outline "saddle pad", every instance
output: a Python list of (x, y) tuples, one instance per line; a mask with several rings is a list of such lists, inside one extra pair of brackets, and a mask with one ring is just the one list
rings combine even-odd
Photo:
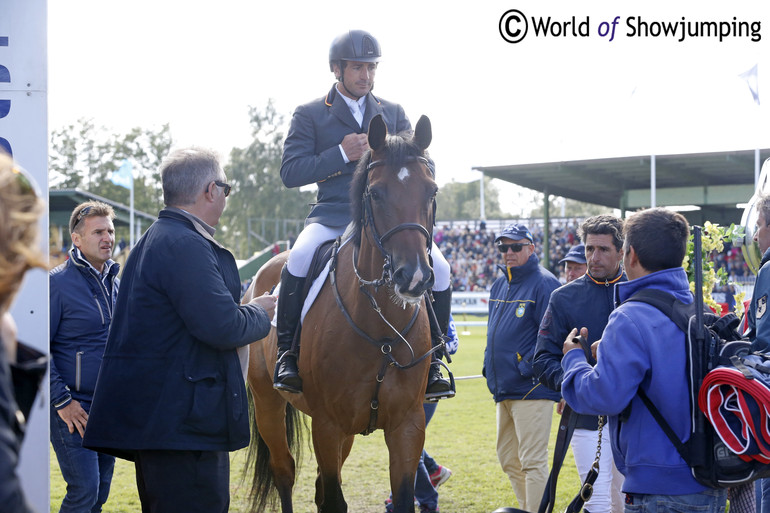
[[(306, 315), (319, 293), (329, 274), (331, 263), (330, 259), (326, 261), (326, 262), (323, 268), (314, 279), (307, 291), (300, 317), (300, 323), (302, 324)], [(271, 324), (277, 327), (277, 318), (278, 310), (276, 309)], [(278, 297), (280, 294), (280, 281), (275, 288), (273, 293)], [(340, 248), (349, 242), (350, 237), (346, 237), (340, 245)]]

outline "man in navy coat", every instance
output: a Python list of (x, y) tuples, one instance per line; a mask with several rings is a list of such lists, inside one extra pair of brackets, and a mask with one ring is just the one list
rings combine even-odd
[[(410, 122), (401, 106), (372, 95), (374, 79), (381, 54), (379, 42), (367, 31), (351, 30), (337, 37), (330, 46), (329, 65), (337, 81), (325, 96), (300, 106), (295, 110), (284, 146), (281, 169), (281, 177), (285, 185), (291, 188), (314, 184), (318, 187), (316, 203), (312, 205), (304, 227), (291, 250), (288, 261), (281, 274), (277, 323), (278, 358), (275, 375), (275, 388), (296, 393), (301, 392), (302, 384), (297, 365), (298, 344), (295, 335), (302, 307), (301, 296), (313, 255), (320, 244), (342, 235), (351, 220), (349, 186), (359, 158), (368, 150), (367, 131), (372, 118), (381, 114), (390, 134), (411, 130)], [(431, 252), (435, 281), (433, 289), (433, 306), (442, 333), (447, 333), (451, 306), (450, 267), (434, 242)], [(439, 364), (435, 362), (431, 365), (426, 394), (427, 400), (454, 395), (448, 381), (441, 376)]]
[(266, 294), (240, 306), (240, 281), (234, 256), (212, 237), (231, 189), (215, 154), (199, 147), (174, 151), (160, 166), (165, 207), (128, 256), (84, 439), (83, 446), (135, 461), (141, 511), (153, 513), (175, 511), (210, 513), (229, 511), (229, 452), (247, 446), (249, 441), (249, 412), (244, 381), (249, 344), (268, 335), (276, 297)]

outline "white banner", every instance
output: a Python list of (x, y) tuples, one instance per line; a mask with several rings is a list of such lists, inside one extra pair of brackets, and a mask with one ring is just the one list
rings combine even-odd
[[(0, 10), (0, 146), (11, 151), (15, 160), (33, 176), (47, 201), (48, 196), (47, 175), (47, 0), (3, 0)], [(46, 377), (31, 412), (21, 453), (18, 473), (27, 499), (35, 510), (41, 512), (49, 511), (49, 385)], [(48, 277), (46, 271), (36, 270), (28, 273), (11, 311), (18, 326), (18, 339), (48, 355), (48, 326), (49, 322)], [(40, 223), (40, 243), (44, 254), (48, 255), (48, 216), (43, 216)]]
[(453, 316), (462, 313), (488, 315), (489, 301), (489, 292), (453, 292), (452, 297), (452, 312)]

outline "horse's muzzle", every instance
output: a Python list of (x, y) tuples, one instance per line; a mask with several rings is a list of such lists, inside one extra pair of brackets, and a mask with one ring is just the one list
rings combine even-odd
[(394, 289), (398, 295), (408, 302), (419, 299), (426, 291), (432, 288), (435, 280), (432, 268), (425, 263), (420, 265), (400, 265), (393, 274)]

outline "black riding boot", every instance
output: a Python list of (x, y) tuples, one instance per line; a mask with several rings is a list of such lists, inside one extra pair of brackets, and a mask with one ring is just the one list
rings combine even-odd
[[(431, 332), (431, 338), (433, 347), (439, 344), (443, 341), (443, 335), (447, 334), (451, 310), (451, 299), (452, 293), (451, 286), (443, 291), (432, 291), (434, 300), (433, 305), (434, 312), (440, 329), (440, 333)], [(449, 380), (443, 378), (437, 354), (433, 352), (428, 378), (425, 400), (436, 400), (442, 398), (454, 397), (455, 393)]]
[(295, 350), (291, 350), (299, 321), (302, 307), (302, 292), (306, 278), (301, 278), (291, 275), (285, 265), (282, 271), (277, 308), (277, 360), (274, 378), (274, 389), (297, 393), (302, 392), (302, 381), (298, 374), (297, 360), (298, 344)]

